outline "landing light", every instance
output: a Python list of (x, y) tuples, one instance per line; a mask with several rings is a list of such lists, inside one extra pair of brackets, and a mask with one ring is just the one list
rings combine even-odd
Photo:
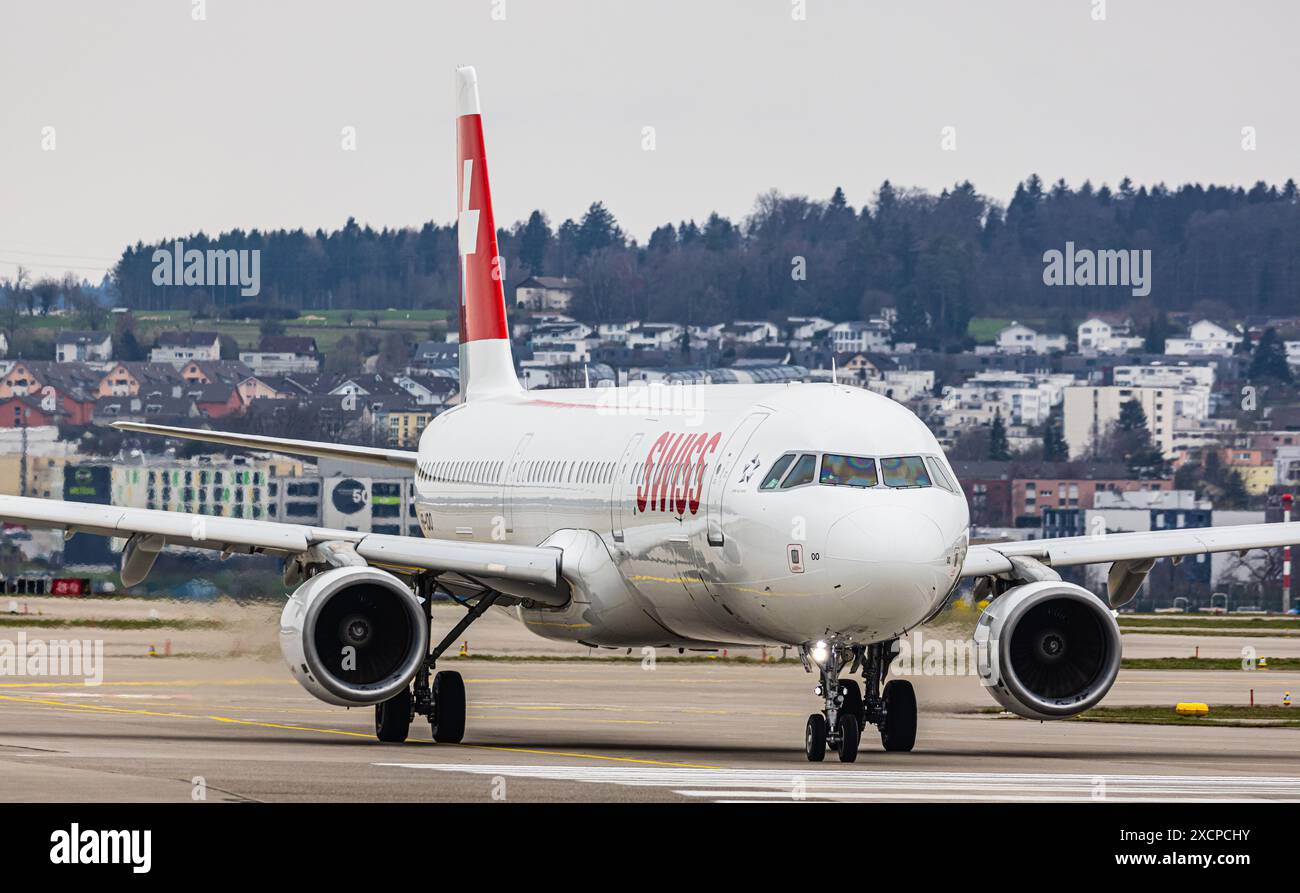
[(810, 655), (813, 661), (820, 665), (825, 663), (829, 655), (829, 647), (825, 641), (818, 641), (811, 647)]

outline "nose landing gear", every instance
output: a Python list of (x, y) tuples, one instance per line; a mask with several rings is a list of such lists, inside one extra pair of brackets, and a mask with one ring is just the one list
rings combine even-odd
[[(841, 762), (856, 762), (862, 730), (869, 724), (877, 725), (885, 751), (910, 751), (915, 744), (917, 705), (913, 687), (908, 680), (892, 680), (882, 686), (897, 648), (897, 640), (866, 645), (833, 641), (801, 646), (800, 653), (806, 670), (819, 672), (821, 679), (814, 692), (824, 700), (823, 712), (810, 715), (805, 730), (805, 753), (809, 761), (821, 763), (828, 748), (838, 753)], [(849, 675), (861, 668), (865, 685), (865, 693), (853, 678), (840, 679), (841, 671), (852, 662)]]

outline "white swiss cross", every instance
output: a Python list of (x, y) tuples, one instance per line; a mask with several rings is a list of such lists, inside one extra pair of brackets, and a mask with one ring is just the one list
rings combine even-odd
[(476, 253), (480, 209), (469, 209), (472, 179), (473, 160), (468, 158), (463, 161), (462, 184), (458, 217), (458, 238), (459, 252), (462, 256)]

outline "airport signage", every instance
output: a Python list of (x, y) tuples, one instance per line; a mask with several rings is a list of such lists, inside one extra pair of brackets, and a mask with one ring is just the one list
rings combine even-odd
[(49, 593), (54, 596), (80, 597), (91, 594), (91, 582), (89, 578), (56, 578), (51, 581)]

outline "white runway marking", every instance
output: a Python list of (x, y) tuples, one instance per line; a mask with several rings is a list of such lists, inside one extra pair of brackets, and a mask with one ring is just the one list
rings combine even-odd
[(863, 769), (812, 769), (804, 770), (728, 769), (718, 770), (615, 766), (550, 766), (411, 763), (375, 763), (379, 766), (568, 782), (668, 788), (678, 795), (730, 802), (787, 802), (791, 800), (856, 801), (893, 800), (980, 802), (1100, 801), (1188, 800), (1193, 801), (1262, 800), (1300, 802), (1300, 777), (1272, 776), (1208, 776), (945, 772), (886, 772)]

